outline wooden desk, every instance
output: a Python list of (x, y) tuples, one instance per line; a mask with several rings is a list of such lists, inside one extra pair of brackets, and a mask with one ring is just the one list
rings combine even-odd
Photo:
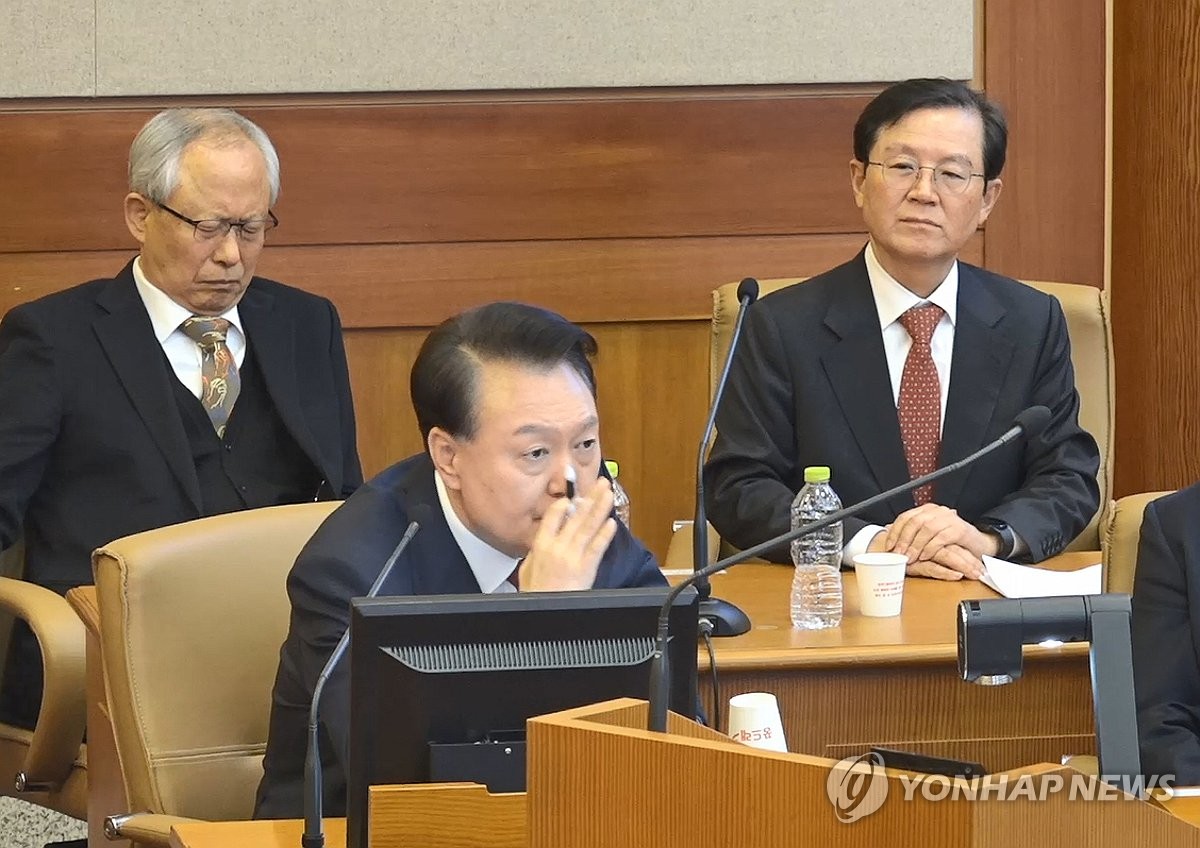
[[(1024, 677), (1005, 687), (984, 687), (963, 683), (957, 676), (955, 613), (959, 600), (997, 596), (977, 581), (944, 582), (913, 577), (906, 582), (903, 613), (897, 618), (873, 619), (859, 614), (855, 574), (844, 573), (845, 613), (841, 627), (823, 631), (792, 630), (788, 610), (792, 570), (786, 566), (747, 564), (713, 578), (713, 594), (736, 603), (751, 616), (753, 629), (744, 636), (715, 640), (722, 701), (742, 691), (773, 691), (778, 697), (791, 751), (839, 759), (877, 744), (978, 761), (995, 772), (1038, 762), (1058, 762), (1063, 754), (1095, 754), (1094, 725), (1086, 644), (1027, 648)], [(249, 822), (181, 826), (179, 846), (297, 845), (300, 823)], [(112, 738), (103, 707), (103, 682), (92, 650), (99, 623), (89, 621), (89, 777), (118, 774), (101, 799), (111, 804), (121, 786), (112, 747), (93, 747), (103, 733)], [(1070, 570), (1099, 562), (1099, 553), (1077, 553), (1058, 557), (1048, 565)], [(329, 848), (344, 845), (344, 821), (329, 820)], [(707, 654), (701, 649), (700, 662), (705, 703), (712, 699)], [(73, 590), (80, 612), (95, 604), (94, 588)], [(98, 686), (99, 700), (94, 703), (92, 686)]]
[[(747, 691), (767, 691), (777, 694), (790, 751), (838, 759), (876, 744), (977, 761), (994, 772), (1038, 762), (1058, 762), (1063, 754), (1095, 754), (1090, 675), (1085, 644), (1026, 648), (1024, 676), (1014, 683), (996, 688), (967, 684), (957, 676), (956, 607), (960, 600), (998, 597), (989, 588), (975, 581), (945, 582), (919, 578), (907, 579), (902, 614), (894, 618), (867, 618), (860, 614), (854, 573), (844, 573), (845, 614), (841, 627), (820, 631), (792, 630), (789, 615), (791, 570), (788, 566), (747, 564), (712, 578), (713, 594), (737, 604), (751, 616), (752, 630), (744, 636), (714, 640), (724, 714), (730, 696)], [(1062, 554), (1047, 565), (1069, 571), (1099, 562), (1099, 552)], [(712, 702), (707, 655), (701, 652), (703, 703)]]
[[(174, 826), (171, 833), (170, 844), (173, 848), (276, 848), (295, 848), (300, 845), (303, 828), (303, 820), (280, 820), (282, 821), (202, 822)], [(326, 848), (346, 848), (346, 823), (344, 818), (327, 818), (324, 823)]]

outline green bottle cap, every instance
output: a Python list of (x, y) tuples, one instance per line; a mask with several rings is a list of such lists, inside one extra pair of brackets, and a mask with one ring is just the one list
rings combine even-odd
[(831, 478), (831, 472), (829, 466), (811, 466), (805, 468), (804, 475), (805, 483), (814, 484), (828, 483)]
[(616, 460), (605, 460), (604, 463), (607, 470), (611, 478), (615, 480), (619, 475), (619, 466)]

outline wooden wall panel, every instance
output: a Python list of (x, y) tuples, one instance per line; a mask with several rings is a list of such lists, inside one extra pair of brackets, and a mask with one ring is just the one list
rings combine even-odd
[(1105, 233), (1105, 111), (1106, 97), (1105, 0), (1056, 0), (1050, 3), (1030, 3), (1025, 0), (982, 0), (985, 11), (983, 80), (988, 94), (1005, 107), (1010, 133), (1002, 196), (987, 228), (986, 267), (1017, 278), (1065, 281), (1104, 287)]
[[(283, 223), (272, 239), (279, 244), (344, 244), (833, 233), (862, 229), (848, 190), (851, 127), (865, 97), (742, 94), (717, 97), (700, 93), (626, 98), (582, 95), (561, 101), (506, 98), (337, 105), (257, 107), (244, 110), (271, 134), (282, 160), (283, 194), (277, 210)], [(0, 112), (0, 161), (22, 164), (6, 174), (7, 190), (0, 195), (0, 251), (105, 250), (129, 243), (120, 215), (129, 142), (152, 109)]]
[(1118, 403), (1116, 409), (1116, 494), (1183, 487), (1200, 479), (1200, 366), (1200, 257), (1194, 247), (1195, 234), (1200, 228), (1200, 166), (1200, 138), (1195, 130), (1200, 119), (1200, 85), (1195, 74), (1200, 38), (1194, 5), (1154, 0), (1113, 0), (1113, 49), (1112, 298)]
[[(524, 300), (557, 310), (576, 321), (597, 322), (703, 318), (711, 313), (710, 291), (720, 284), (749, 275), (764, 277), (814, 274), (852, 257), (865, 244), (865, 233), (814, 235), (655, 239), (618, 239), (394, 245), (267, 246), (258, 272), (330, 298), (338, 305), (345, 327), (429, 327), (465, 308), (502, 298)], [(18, 304), (84, 280), (115, 274), (136, 252), (134, 246), (123, 250), (50, 253), (0, 253), (0, 315)]]

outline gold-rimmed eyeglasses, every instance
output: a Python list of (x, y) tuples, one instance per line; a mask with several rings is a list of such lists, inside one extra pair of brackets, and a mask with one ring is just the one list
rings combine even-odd
[(895, 159), (887, 162), (868, 161), (867, 166), (873, 165), (879, 167), (885, 182), (888, 186), (897, 189), (909, 189), (917, 182), (921, 171), (927, 170), (931, 172), (934, 187), (940, 193), (951, 195), (960, 195), (964, 193), (973, 178), (985, 179), (985, 174), (970, 172), (968, 167), (953, 163), (936, 166), (922, 166), (911, 160), (905, 159)]

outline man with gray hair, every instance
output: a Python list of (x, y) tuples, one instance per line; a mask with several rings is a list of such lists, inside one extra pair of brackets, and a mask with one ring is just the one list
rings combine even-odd
[[(25, 539), (25, 579), (60, 592), (91, 581), (91, 550), (116, 538), (144, 530), (234, 510), (349, 496), (362, 482), (346, 359), (337, 312), (329, 300), (253, 275), (268, 232), (279, 223), (271, 208), (279, 194), (279, 158), (264, 131), (236, 112), (222, 109), (173, 109), (159, 113), (142, 128), (131, 146), (125, 220), (141, 251), (115, 278), (95, 280), (16, 307), (0, 325), (0, 549)], [(26, 627), (14, 628), (0, 699), (0, 720), (30, 727), (36, 722), (43, 681), (37, 643)]]

